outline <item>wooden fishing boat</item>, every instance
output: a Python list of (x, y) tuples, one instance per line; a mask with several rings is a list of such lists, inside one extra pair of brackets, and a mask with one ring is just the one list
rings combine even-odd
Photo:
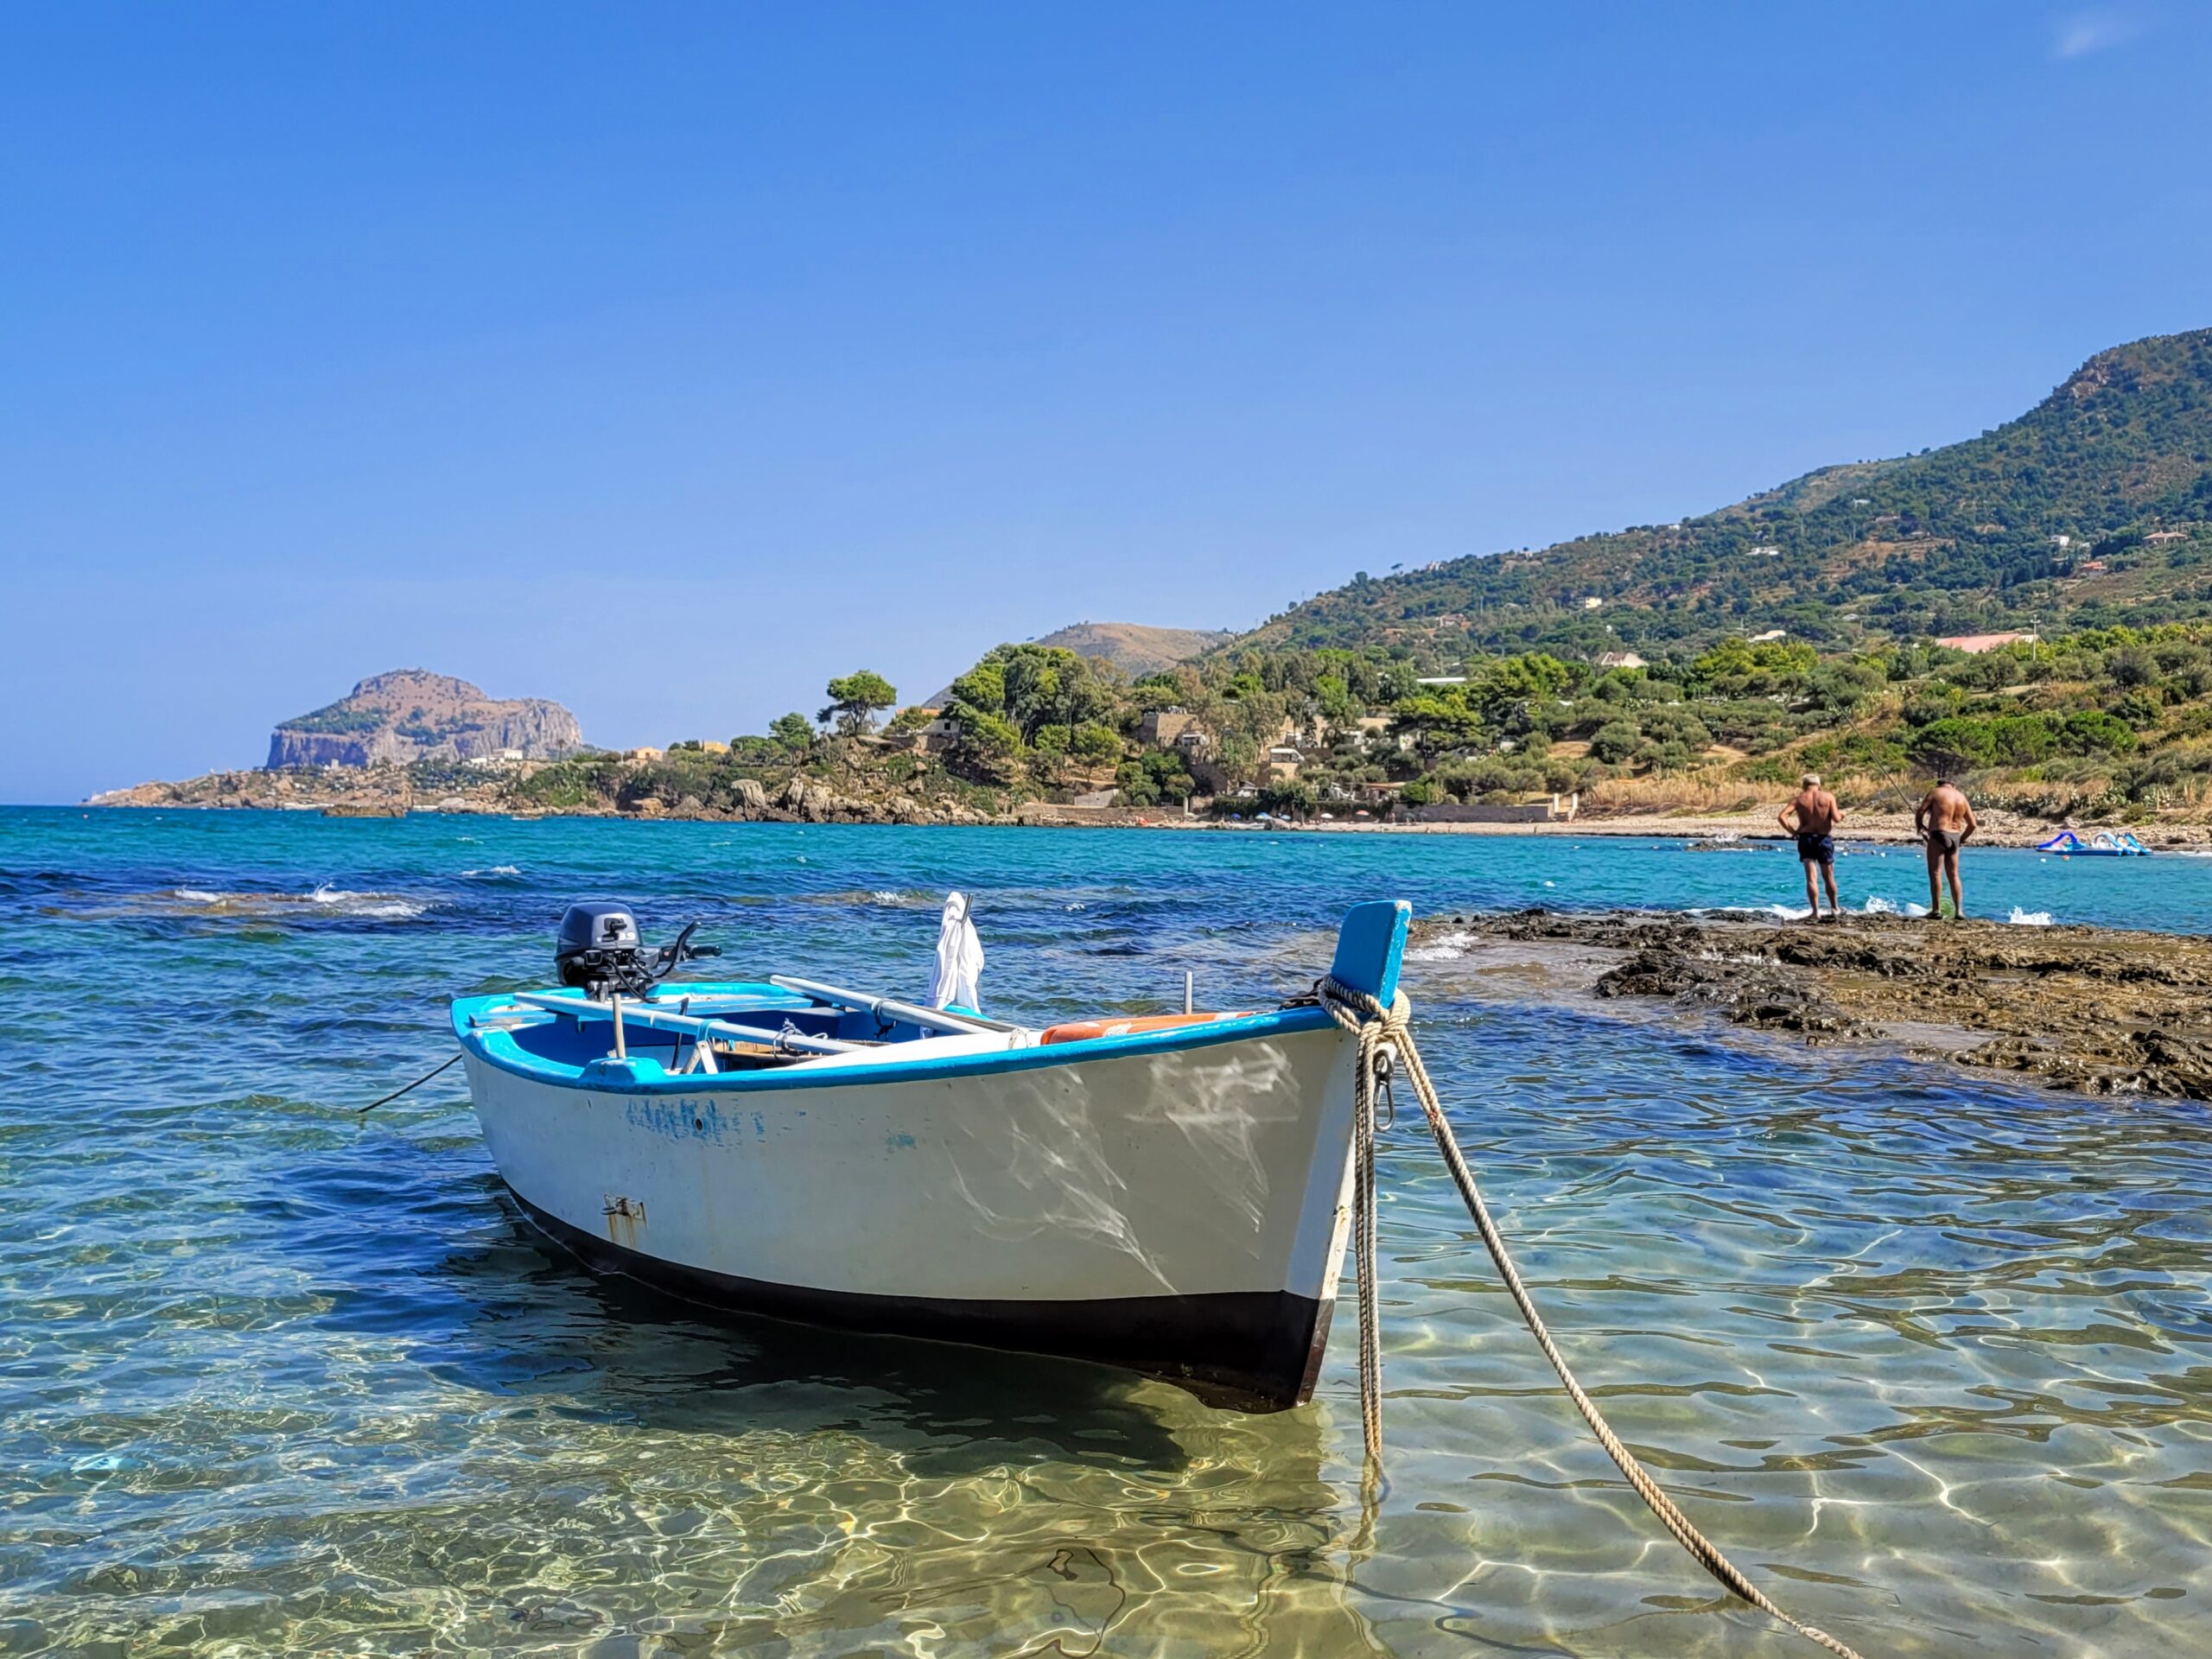
[[(1290, 1408), (1310, 1395), (1331, 1318), (1349, 1217), (1357, 1045), (1319, 1005), (1027, 1030), (957, 1008), (925, 1008), (798, 979), (653, 983), (629, 997), (613, 988), (637, 939), (597, 906), (583, 924), (610, 942), (614, 969), (565, 939), (563, 988), (457, 1000), (452, 1014), (487, 1145), (502, 1177), (532, 1221), (587, 1262), (703, 1302), (834, 1325), (1083, 1357), (1183, 1379), (1255, 1409)], [(1387, 1003), (1395, 991), (1410, 912), (1403, 902), (1357, 906), (1340, 928), (1331, 976)]]

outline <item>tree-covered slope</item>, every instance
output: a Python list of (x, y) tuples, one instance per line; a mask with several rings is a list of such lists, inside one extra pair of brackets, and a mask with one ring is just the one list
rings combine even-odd
[(1821, 644), (1974, 632), (2037, 623), (2139, 624), (2212, 614), (2212, 329), (2149, 339), (2097, 354), (2029, 413), (1975, 439), (1898, 460), (1827, 467), (1703, 518), (1583, 537), (1534, 552), (1472, 556), (1377, 579), (1365, 574), (1273, 620), (1246, 639), (1261, 645), (1407, 646), (1427, 658), (1539, 645), (1580, 654), (1702, 645), (1724, 636), (1777, 629)]

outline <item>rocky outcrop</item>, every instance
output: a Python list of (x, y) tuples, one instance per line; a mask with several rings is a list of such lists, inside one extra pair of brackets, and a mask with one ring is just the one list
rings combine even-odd
[(2212, 1099), (2212, 939), (2080, 927), (2025, 926), (1859, 914), (1820, 925), (1643, 912), (1560, 912), (1541, 911), (1429, 919), (1418, 925), (1414, 961), (1458, 964), (1427, 971), (1495, 975), (1533, 964), (1562, 963), (1572, 978), (1597, 969), (1587, 988), (1602, 998), (1663, 998), (1677, 1007), (1713, 1010), (1733, 1023), (1829, 1043), (1898, 1034), (1914, 1052), (1961, 1065), (2022, 1073), (2052, 1087), (2081, 1092)]
[(328, 766), (361, 767), (428, 760), (463, 760), (497, 757), (511, 750), (529, 760), (556, 760), (584, 747), (575, 716), (557, 702), (542, 699), (495, 700), (471, 683), (418, 670), (401, 670), (365, 679), (345, 698), (308, 715), (281, 723), (273, 731), (266, 766), (269, 770)]

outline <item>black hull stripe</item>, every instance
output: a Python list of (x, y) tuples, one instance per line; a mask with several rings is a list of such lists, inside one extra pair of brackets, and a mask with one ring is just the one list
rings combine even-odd
[(1089, 1360), (1178, 1381), (1213, 1402), (1263, 1412), (1294, 1408), (1309, 1399), (1320, 1366), (1332, 1306), (1287, 1292), (1167, 1295), (1079, 1301), (913, 1298), (820, 1290), (751, 1279), (660, 1260), (575, 1227), (513, 1194), (533, 1224), (598, 1272), (622, 1274), (696, 1303), (813, 1325)]

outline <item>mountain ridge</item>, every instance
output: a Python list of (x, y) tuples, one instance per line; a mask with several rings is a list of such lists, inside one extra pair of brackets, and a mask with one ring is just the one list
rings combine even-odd
[(1435, 659), (1540, 646), (1586, 657), (1620, 649), (1699, 650), (1725, 637), (1777, 630), (1825, 646), (2021, 626), (2060, 614), (2093, 625), (2212, 615), (2212, 583), (2183, 575), (2212, 557), (2199, 531), (2212, 522), (2212, 328), (2148, 338), (2095, 353), (2030, 410), (1974, 438), (1911, 455), (1821, 467), (1728, 505), (1671, 524), (1592, 533), (1531, 551), (1467, 555), (1379, 579), (1367, 575), (1294, 606), (1226, 645), (1402, 645)]
[(1135, 624), (1084, 621), (1064, 626), (1032, 642), (1039, 645), (1069, 649), (1083, 656), (1110, 661), (1135, 679), (1192, 660), (1236, 636), (1232, 631), (1186, 629)]
[[(1071, 651), (1080, 656), (1111, 663), (1131, 679), (1138, 679), (1194, 660), (1238, 637), (1233, 631), (1188, 629), (1128, 623), (1085, 621), (1061, 627), (1027, 643)], [(940, 706), (951, 697), (950, 683), (926, 700), (925, 706)]]

